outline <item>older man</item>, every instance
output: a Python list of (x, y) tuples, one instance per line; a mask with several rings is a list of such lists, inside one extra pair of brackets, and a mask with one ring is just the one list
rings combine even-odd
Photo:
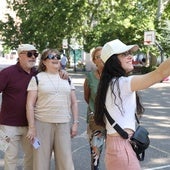
[(26, 115), (26, 100), (27, 92), (26, 90), (29, 82), (32, 76), (36, 75), (36, 69), (34, 68), (36, 60), (38, 56), (37, 49), (33, 45), (29, 44), (21, 44), (18, 49), (18, 61), (16, 64), (4, 69), (0, 73), (0, 92), (2, 92), (2, 104), (0, 114), (0, 128), (4, 133), (8, 140), (9, 145), (5, 153), (4, 162), (5, 160), (5, 170), (17, 170), (17, 165), (19, 148), (19, 144), (21, 144), (23, 149), (24, 155), (24, 170), (32, 170), (32, 147), (26, 138), (27, 130), (27, 124), (28, 126)]

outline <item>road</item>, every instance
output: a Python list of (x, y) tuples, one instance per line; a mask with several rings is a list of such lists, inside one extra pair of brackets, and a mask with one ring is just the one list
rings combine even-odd
[[(140, 92), (140, 96), (142, 97), (142, 101), (145, 107), (145, 113), (141, 120), (141, 124), (148, 129), (150, 135), (151, 143), (145, 154), (145, 161), (141, 162), (142, 170), (170, 170), (170, 139), (169, 135), (170, 129), (170, 98), (169, 99), (170, 93), (170, 81), (165, 83), (158, 83), (148, 89), (144, 90)], [(72, 139), (72, 148), (73, 158), (75, 166), (75, 170), (90, 170), (90, 156), (89, 145), (87, 141), (86, 134), (86, 108), (87, 106), (83, 98), (83, 84), (85, 76), (85, 72), (78, 72), (74, 73), (73, 71), (69, 72), (76, 87), (76, 92), (78, 100), (80, 120), (79, 128), (79, 132), (78, 136)], [(3, 160), (3, 152), (0, 152), (0, 170), (3, 170), (4, 161)], [(23, 161), (22, 156), (22, 150), (19, 154), (20, 159), (18, 163), (19, 163), (19, 170), (21, 170)], [(103, 151), (101, 161), (101, 166), (100, 170), (105, 170), (104, 165), (104, 149)], [(51, 170), (54, 170), (54, 163), (53, 158), (51, 162), (52, 165)]]

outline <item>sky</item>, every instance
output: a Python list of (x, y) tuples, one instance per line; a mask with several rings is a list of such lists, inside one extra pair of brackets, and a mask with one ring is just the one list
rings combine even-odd
[(0, 0), (0, 4), (1, 8), (0, 13), (0, 19), (1, 21), (4, 17), (4, 13), (6, 12), (6, 0)]
[[(8, 13), (6, 12), (11, 13), (12, 16), (15, 17), (14, 13), (15, 15), (15, 13), (7, 9), (7, 5), (6, 0), (0, 0), (0, 8), (1, 6), (0, 13), (0, 20), (4, 20), (5, 16), (5, 13)], [(12, 0), (11, 1), (12, 3)]]

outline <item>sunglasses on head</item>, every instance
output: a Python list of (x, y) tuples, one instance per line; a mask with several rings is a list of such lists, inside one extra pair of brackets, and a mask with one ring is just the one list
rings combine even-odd
[(27, 53), (27, 57), (30, 58), (34, 55), (35, 58), (37, 58), (39, 54), (37, 52), (33, 52), (29, 51)]
[(50, 54), (44, 59), (46, 60), (47, 59), (54, 60), (55, 59), (60, 60), (62, 58), (58, 55), (54, 55)]
[(126, 51), (128, 52), (126, 52), (119, 54), (125, 57), (128, 57), (129, 55), (133, 55), (131, 51)]
[(102, 57), (99, 56), (95, 56), (94, 59), (98, 59)]

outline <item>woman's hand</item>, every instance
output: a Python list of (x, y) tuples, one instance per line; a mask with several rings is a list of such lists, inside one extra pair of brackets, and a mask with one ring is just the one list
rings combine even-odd
[(71, 138), (75, 137), (77, 135), (78, 131), (78, 123), (73, 123), (72, 127), (71, 128)]
[(34, 138), (36, 135), (36, 131), (35, 127), (29, 127), (26, 137), (26, 138), (32, 142), (33, 142)]

